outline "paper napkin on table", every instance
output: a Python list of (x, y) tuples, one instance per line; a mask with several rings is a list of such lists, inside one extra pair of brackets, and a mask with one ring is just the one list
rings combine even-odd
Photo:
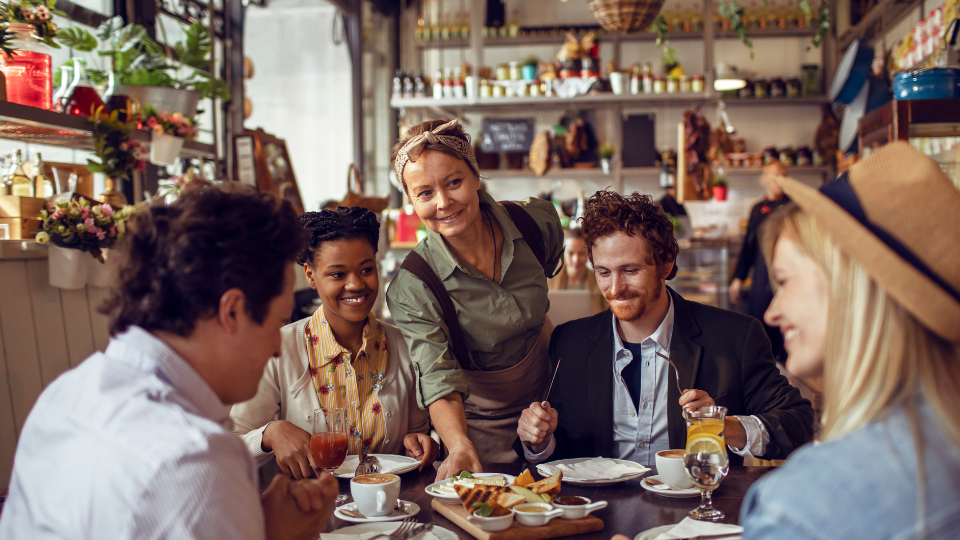
[[(711, 535), (718, 535), (738, 533), (742, 533), (743, 527), (737, 525), (733, 525), (701, 521), (686, 517), (678, 524), (668, 531), (657, 536), (654, 540), (666, 540), (685, 539), (698, 536)], [(736, 537), (731, 537), (723, 540), (736, 540)]]
[[(391, 473), (404, 467), (411, 465), (409, 460), (402, 461), (381, 455), (376, 455), (379, 462), (379, 472), (386, 474)], [(359, 455), (348, 455), (341, 466), (335, 472), (335, 474), (352, 474), (355, 472), (359, 462)]]
[(636, 475), (651, 470), (641, 465), (633, 463), (629, 464), (619, 463), (610, 459), (602, 458), (595, 458), (579, 462), (556, 465), (543, 464), (537, 467), (541, 473), (547, 476), (551, 476), (557, 472), (563, 471), (564, 479), (575, 480), (593, 480), (614, 479), (630, 475)]
[[(386, 528), (381, 532), (370, 531), (357, 534), (352, 534), (348, 531), (356, 526), (342, 528), (332, 533), (324, 533), (320, 535), (320, 540), (369, 540), (375, 537), (390, 533), (396, 530), (400, 525), (399, 521), (395, 527)], [(439, 540), (439, 538), (431, 531), (427, 531), (409, 540)]]

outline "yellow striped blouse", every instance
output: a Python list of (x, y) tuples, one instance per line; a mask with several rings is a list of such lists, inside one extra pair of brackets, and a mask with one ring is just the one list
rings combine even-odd
[(364, 329), (362, 346), (354, 356), (338, 343), (330, 329), (321, 307), (312, 316), (305, 329), (306, 348), (309, 356), (311, 376), (322, 408), (343, 408), (347, 410), (349, 429), (349, 454), (359, 454), (362, 446), (369, 452), (380, 452), (385, 434), (385, 422), (378, 394), (382, 387), (389, 360), (386, 332), (371, 312)]

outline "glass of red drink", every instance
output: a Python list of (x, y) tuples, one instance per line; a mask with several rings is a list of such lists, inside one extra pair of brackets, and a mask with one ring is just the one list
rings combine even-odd
[[(343, 464), (348, 450), (348, 419), (345, 408), (327, 408), (325, 409), (315, 409), (313, 417), (313, 426), (310, 449), (314, 464), (320, 470), (332, 472)], [(335, 504), (343, 504), (348, 498), (344, 495), (339, 495)]]

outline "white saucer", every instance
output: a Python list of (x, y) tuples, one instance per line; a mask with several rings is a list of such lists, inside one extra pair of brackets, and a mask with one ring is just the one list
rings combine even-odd
[(346, 521), (357, 523), (365, 523), (384, 522), (399, 521), (415, 515), (420, 512), (420, 507), (416, 503), (400, 500), (404, 504), (405, 512), (399, 515), (367, 518), (358, 518), (346, 515), (342, 511), (343, 509), (358, 512), (355, 502), (347, 503), (337, 508), (334, 513), (336, 517)]
[[(684, 498), (700, 496), (700, 489), (694, 486), (690, 488), (678, 490), (666, 489), (656, 489), (647, 483), (646, 478), (641, 481), (641, 486), (646, 490), (665, 497), (676, 498)], [(647, 477), (658, 481), (660, 479), (658, 475)]]
[(643, 532), (639, 533), (633, 540), (652, 540), (664, 533), (670, 530), (676, 526), (675, 524), (671, 525), (666, 525), (652, 528)]
[[(326, 540), (329, 534), (336, 535), (344, 534), (357, 535), (372, 532), (388, 534), (397, 529), (401, 525), (394, 523), (372, 522), (340, 528), (330, 533), (325, 533), (320, 535), (320, 540)], [(453, 532), (449, 530), (435, 525), (429, 532), (434, 535), (440, 540), (458, 540), (458, 536)], [(414, 540), (424, 538), (421, 534), (409, 540)]]
[[(630, 474), (616, 478), (594, 479), (590, 480), (582, 479), (571, 479), (564, 475), (562, 482), (579, 485), (602, 486), (623, 482), (642, 477), (652, 469), (647, 469), (634, 474)], [(590, 457), (588, 458), (575, 458), (555, 461), (538, 465), (537, 469), (540, 474), (546, 476), (550, 476), (547, 471), (540, 468), (544, 465), (555, 466), (563, 464), (572, 464), (597, 458)], [(640, 465), (632, 461), (608, 458), (612, 461), (630, 466), (638, 466)]]
[[(409, 456), (386, 454), (369, 454), (380, 459), (388, 459), (395, 462), (402, 462), (402, 464), (389, 470), (380, 470), (379, 472), (385, 474), (392, 474), (399, 475), (416, 469), (420, 465), (419, 461)], [(333, 474), (336, 478), (351, 479), (355, 476), (355, 471), (359, 462), (359, 455), (347, 455), (344, 462)]]
[[(425, 492), (430, 495), (447, 504), (460, 504), (460, 498), (455, 493), (451, 495), (452, 494), (441, 493), (435, 490), (437, 487), (442, 485), (449, 484), (453, 479), (446, 479), (429, 485), (425, 488)], [(482, 478), (498, 474), (502, 476), (506, 479), (506, 485), (510, 485), (514, 482), (515, 477), (511, 475), (502, 473), (475, 473), (473, 476), (477, 478)]]

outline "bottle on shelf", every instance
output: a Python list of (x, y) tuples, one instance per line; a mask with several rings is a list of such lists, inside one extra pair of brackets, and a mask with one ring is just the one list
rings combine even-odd
[(439, 99), (444, 97), (444, 79), (442, 70), (437, 70), (435, 74), (433, 82), (432, 95), (434, 99)]
[(429, 39), (429, 35), (424, 36), (427, 31), (424, 18), (422, 13), (418, 13), (417, 26), (415, 30), (415, 41), (424, 41)]
[(414, 97), (414, 91), (415, 87), (413, 78), (411, 73), (405, 73), (403, 77), (403, 97), (408, 99)]
[(443, 15), (443, 22), (440, 31), (440, 40), (449, 40), (451, 32), (451, 13), (448, 12)]
[(461, 23), (460, 31), (460, 35), (461, 39), (466, 40), (470, 39), (470, 28), (471, 30), (470, 21), (470, 12), (465, 12), (463, 19)]
[(403, 73), (400, 69), (396, 70), (396, 71), (392, 86), (392, 99), (401, 99), (403, 92), (403, 86), (402, 81)]
[(25, 197), (35, 197), (36, 195), (29, 177), (26, 174), (23, 168), (22, 151), (19, 149), (15, 151), (11, 166), (8, 174), (9, 190), (11, 195)]
[(444, 68), (443, 83), (443, 88), (442, 93), (444, 98), (449, 98), (453, 97), (452, 74), (452, 69), (448, 67)]
[(518, 37), (520, 30), (520, 21), (519, 23), (520, 15), (518, 9), (514, 9), (512, 13), (511, 19), (508, 28), (508, 33), (509, 37)]
[(73, 67), (69, 65), (64, 65), (60, 67), (60, 83), (57, 90), (54, 94), (52, 100), (52, 108), (57, 112), (63, 112), (65, 98), (72, 82), (73, 76)]
[(84, 64), (82, 59), (78, 58), (74, 58), (74, 79), (68, 94), (64, 110), (68, 114), (87, 117), (104, 104), (86, 73)]
[(450, 39), (459, 39), (461, 36), (461, 32), (463, 15), (462, 12), (457, 12), (450, 27)]
[(430, 40), (439, 40), (441, 32), (440, 20), (440, 15), (439, 13), (434, 16), (431, 26), (430, 31)]
[(33, 26), (25, 23), (9, 23), (6, 29), (14, 35), (9, 47), (15, 50), (12, 58), (0, 53), (0, 60), (5, 78), (6, 97), (7, 101), (48, 110), (52, 109), (53, 82), (51, 56), (46, 52), (48, 48), (32, 37)]
[[(12, 183), (9, 174), (3, 174), (0, 178), (0, 196), (7, 196), (12, 195)], [(0, 170), (7, 170), (10, 159), (10, 154), (6, 155), (0, 155)]]
[(55, 187), (52, 181), (44, 174), (45, 166), (39, 151), (34, 155), (33, 168), (33, 175), (31, 178), (31, 188), (37, 197), (47, 198), (52, 197), (55, 193)]
[(453, 97), (458, 98), (463, 98), (465, 95), (465, 89), (463, 81), (460, 67), (454, 68), (454, 73), (452, 87), (452, 91)]
[(422, 68), (418, 73), (415, 79), (414, 84), (414, 97), (419, 98), (424, 98), (426, 95), (426, 82)]
[(580, 229), (580, 218), (584, 217), (585, 209), (585, 195), (583, 190), (579, 190), (578, 192), (575, 211), (573, 216), (570, 220), (570, 229)]

